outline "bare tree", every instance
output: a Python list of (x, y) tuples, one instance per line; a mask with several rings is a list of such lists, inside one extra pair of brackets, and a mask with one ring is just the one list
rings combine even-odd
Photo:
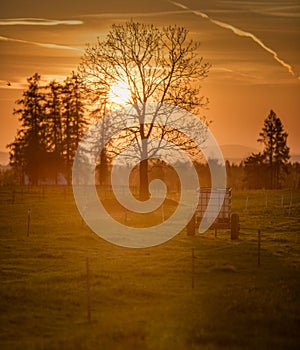
[[(139, 172), (140, 180), (140, 199), (144, 200), (149, 197), (148, 181), (148, 139), (154, 136), (178, 142), (181, 147), (188, 145), (189, 141), (181, 134), (163, 125), (159, 127), (155, 124), (156, 113), (151, 122), (145, 123), (145, 105), (149, 102), (156, 102), (160, 104), (169, 104), (183, 108), (194, 113), (199, 113), (200, 108), (205, 107), (208, 102), (206, 98), (200, 95), (200, 89), (199, 82), (207, 76), (210, 67), (209, 63), (205, 63), (198, 53), (199, 43), (188, 39), (188, 30), (182, 27), (170, 26), (159, 29), (153, 25), (140, 24), (132, 21), (124, 24), (114, 24), (104, 41), (99, 39), (94, 46), (88, 46), (79, 67), (80, 75), (85, 84), (87, 93), (105, 104), (131, 104), (136, 109), (139, 121), (138, 126), (128, 130), (127, 141), (131, 140), (140, 141), (141, 146), (139, 150), (141, 157)], [(120, 100), (114, 99), (111, 95), (120, 92)], [(129, 91), (124, 94), (121, 89)], [(113, 86), (120, 87), (114, 90)]]

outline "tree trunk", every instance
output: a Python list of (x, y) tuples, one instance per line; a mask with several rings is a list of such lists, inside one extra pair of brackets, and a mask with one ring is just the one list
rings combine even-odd
[(107, 184), (108, 170), (108, 163), (106, 155), (105, 150), (102, 150), (100, 157), (99, 177), (99, 181), (100, 185), (105, 185)]
[[(72, 183), (72, 172), (71, 163), (69, 159), (67, 157), (66, 167), (66, 177), (67, 185), (71, 185)], [(66, 156), (68, 157), (70, 156)]]
[(139, 196), (140, 200), (144, 201), (148, 199), (149, 199), (150, 195), (149, 191), (149, 187), (148, 168), (148, 159), (145, 159), (140, 162), (140, 166), (139, 171), (140, 181)]

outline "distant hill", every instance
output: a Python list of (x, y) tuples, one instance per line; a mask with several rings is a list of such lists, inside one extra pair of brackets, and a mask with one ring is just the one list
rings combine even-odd
[(259, 152), (259, 150), (254, 148), (242, 145), (236, 144), (227, 144), (225, 145), (221, 145), (220, 147), (222, 151), (224, 158), (229, 161), (235, 163), (239, 164), (241, 161), (248, 157), (251, 153), (255, 153)]
[[(225, 145), (221, 145), (220, 147), (223, 153), (224, 159), (229, 161), (233, 163), (239, 164), (242, 160), (246, 159), (251, 153), (258, 153), (259, 151), (260, 150), (251, 147), (235, 144), (229, 144)], [(295, 162), (299, 162), (300, 164), (300, 154), (291, 154), (290, 161), (290, 162), (294, 163)]]
[(300, 163), (300, 154), (296, 155), (298, 154), (292, 154), (290, 160), (290, 162), (295, 163), (293, 162), (297, 162)]
[(0, 165), (7, 165), (9, 162), (9, 153), (7, 152), (0, 151)]

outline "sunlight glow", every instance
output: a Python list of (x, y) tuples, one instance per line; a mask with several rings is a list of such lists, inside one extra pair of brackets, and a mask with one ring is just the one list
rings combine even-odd
[(111, 85), (109, 93), (109, 100), (114, 103), (123, 105), (128, 103), (130, 99), (131, 95), (130, 89), (127, 83), (122, 80), (117, 80), (116, 82)]

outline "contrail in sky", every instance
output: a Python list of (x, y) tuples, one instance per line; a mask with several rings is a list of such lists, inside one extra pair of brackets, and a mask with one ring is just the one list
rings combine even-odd
[(136, 12), (130, 13), (103, 13), (85, 14), (78, 17), (85, 18), (106, 18), (110, 19), (125, 18), (146, 17), (151, 17), (162, 16), (173, 15), (182, 14), (187, 12), (185, 8), (184, 10), (170, 11), (149, 12), (140, 12), (134, 13)]
[(67, 25), (78, 25), (83, 24), (83, 21), (79, 20), (55, 20), (51, 19), (35, 18), (13, 18), (11, 19), (0, 19), (0, 26), (24, 25), (50, 26), (59, 25), (62, 25), (60, 24)]
[(45, 48), (57, 49), (61, 49), (77, 51), (83, 52), (83, 50), (82, 49), (70, 46), (61, 45), (49, 43), (42, 43), (31, 41), (24, 40), (6, 37), (4, 36), (0, 36), (0, 41), (14, 42), (18, 43), (29, 44)]
[(180, 3), (172, 1), (168, 1), (172, 4), (178, 7), (186, 10), (196, 15), (208, 20), (212, 23), (222, 28), (231, 30), (233, 33), (239, 36), (243, 37), (247, 37), (251, 39), (256, 43), (262, 48), (273, 56), (274, 59), (282, 66), (287, 69), (289, 73), (293, 76), (295, 76), (295, 74), (293, 70), (291, 65), (287, 63), (280, 58), (278, 56), (277, 52), (270, 48), (266, 45), (258, 38), (253, 34), (240, 29), (233, 26), (227, 23), (216, 20), (213, 19), (206, 14), (197, 10), (192, 10), (184, 5)]

